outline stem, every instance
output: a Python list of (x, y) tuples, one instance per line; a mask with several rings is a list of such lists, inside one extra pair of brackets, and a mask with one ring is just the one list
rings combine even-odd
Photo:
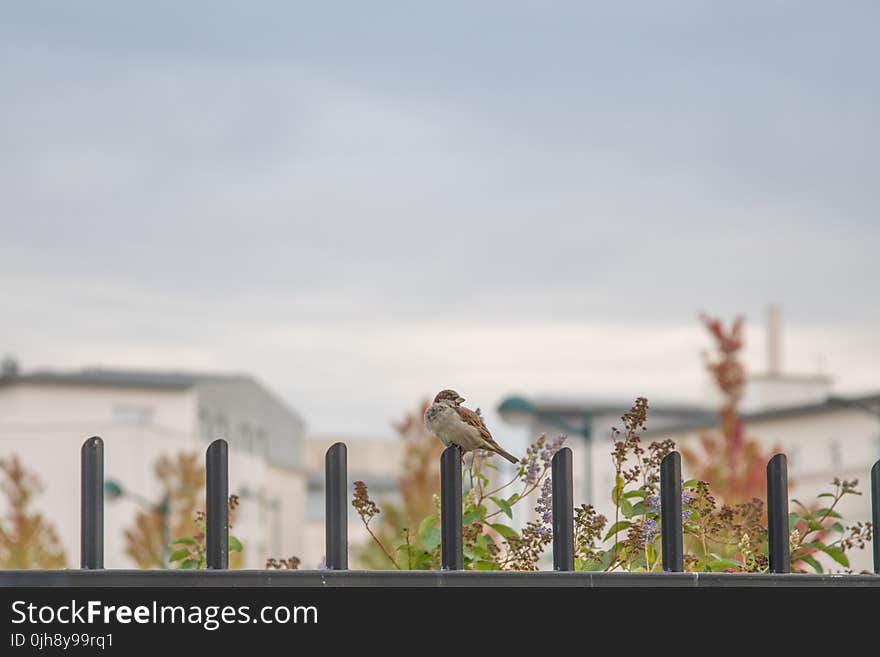
[(365, 521), (364, 525), (366, 529), (370, 535), (380, 548), (388, 559), (389, 559), (396, 569), (401, 570), (400, 566), (398, 564), (388, 551), (384, 545), (373, 532), (369, 527), (369, 523)]
[(490, 497), (495, 494), (508, 487), (514, 483), (519, 479), (519, 473), (517, 473), (510, 481), (503, 485), (486, 493), (484, 497)]
[[(842, 487), (838, 486), (835, 496), (833, 501), (821, 518), (817, 521), (819, 524), (823, 524), (843, 496)], [(800, 549), (808, 536), (813, 533), (820, 531), (831, 531), (824, 527), (822, 530), (806, 530), (803, 535), (799, 540), (797, 547), (794, 549)], [(834, 543), (830, 544), (834, 546)]]

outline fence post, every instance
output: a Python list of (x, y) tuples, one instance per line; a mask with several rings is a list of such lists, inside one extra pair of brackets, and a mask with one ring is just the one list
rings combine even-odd
[(553, 565), (555, 571), (574, 571), (574, 563), (573, 477), (572, 472), (572, 453), (570, 448), (564, 447), (555, 453), (552, 459), (552, 512), (553, 534)]
[(347, 503), (347, 449), (345, 444), (337, 442), (328, 449), (325, 456), (325, 559), (326, 567), (331, 570), (347, 570), (348, 566)]
[(441, 458), (441, 553), (443, 570), (463, 570), (462, 489), (462, 470), (461, 465), (462, 453), (460, 447), (451, 445), (443, 451)]
[(228, 446), (226, 440), (218, 439), (210, 444), (206, 452), (206, 566), (210, 569), (228, 569)]
[(672, 451), (663, 458), (660, 465), (661, 530), (662, 564), (664, 571), (671, 572), (680, 572), (684, 571), (683, 562), (683, 529), (682, 525), (681, 476), (681, 463), (680, 454), (676, 451)]
[(873, 466), (871, 472), (872, 521), (873, 568), (875, 574), (880, 574), (880, 536), (877, 535), (880, 530), (880, 459)]
[(788, 496), (787, 473), (787, 457), (783, 454), (776, 454), (769, 461), (766, 468), (769, 556), (769, 572), (776, 573), (790, 573), (790, 553), (788, 523)]
[(95, 435), (84, 442), (81, 449), (81, 569), (103, 569), (103, 546), (104, 520), (103, 516), (104, 498), (104, 483), (103, 440)]

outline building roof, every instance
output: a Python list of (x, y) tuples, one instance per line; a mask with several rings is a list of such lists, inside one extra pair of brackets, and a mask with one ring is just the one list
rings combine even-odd
[[(741, 418), (746, 423), (795, 417), (845, 409), (853, 407), (869, 407), (873, 405), (878, 405), (878, 414), (880, 414), (880, 393), (850, 397), (829, 396), (823, 401), (819, 402), (773, 408), (740, 414)], [(687, 421), (674, 425), (666, 426), (648, 433), (661, 434), (675, 433), (712, 427), (718, 425), (717, 416), (713, 415), (711, 419)]]
[[(552, 398), (539, 398), (530, 400), (540, 412), (569, 416), (590, 414), (595, 415), (618, 414), (627, 411), (632, 405), (632, 401), (586, 400), (580, 400)], [(651, 409), (665, 414), (707, 416), (712, 415), (711, 411), (704, 406), (695, 404), (651, 402)]]
[(51, 385), (75, 385), (175, 389), (185, 389), (204, 382), (214, 382), (252, 380), (250, 376), (234, 374), (229, 375), (193, 373), (186, 373), (174, 371), (124, 370), (93, 368), (87, 368), (78, 371), (66, 372), (43, 370), (20, 374), (10, 374), (0, 377), (0, 385), (8, 385), (20, 383), (27, 383)]
[[(592, 422), (597, 418), (612, 416), (619, 417), (628, 411), (632, 405), (632, 401), (580, 400), (553, 398), (528, 398), (513, 396), (503, 400), (498, 407), (498, 412), (505, 421), (516, 423), (526, 421), (544, 420), (553, 423), (554, 419), (563, 423), (571, 419), (578, 418)], [(674, 425), (685, 422), (711, 422), (715, 415), (714, 411), (704, 406), (684, 403), (675, 403), (651, 402), (649, 416), (665, 425)]]

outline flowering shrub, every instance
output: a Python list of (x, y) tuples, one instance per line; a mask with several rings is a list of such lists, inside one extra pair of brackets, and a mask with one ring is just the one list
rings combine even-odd
[[(545, 548), (551, 542), (550, 493), (551, 487), (549, 473), (553, 456), (567, 439), (563, 434), (551, 440), (542, 435), (530, 446), (511, 480), (490, 489), (490, 479), (485, 472), (496, 467), (491, 461), (492, 454), (479, 450), (468, 457), (463, 474), (465, 491), (463, 499), (463, 548), (465, 568), (479, 570), (535, 570)], [(423, 518), (414, 534), (404, 529), (404, 543), (391, 549), (372, 530), (369, 523), (382, 512), (370, 497), (365, 483), (357, 480), (352, 503), (371, 537), (397, 569), (440, 569), (440, 497), (435, 495), (433, 512)], [(513, 508), (536, 490), (541, 490), (537, 503), (541, 520), (529, 522), (520, 533), (507, 523), (513, 516)]]
[[(465, 570), (537, 570), (541, 557), (552, 540), (552, 486), (550, 468), (553, 455), (564, 445), (565, 435), (549, 440), (543, 434), (529, 447), (512, 480), (491, 489), (487, 469), (495, 469), (491, 454), (477, 451), (467, 460), (463, 475), (463, 546)], [(662, 567), (660, 555), (661, 528), (660, 463), (676, 447), (672, 440), (656, 441), (644, 447), (640, 439), (647, 417), (648, 401), (640, 397), (622, 418), (622, 429), (612, 429), (615, 482), (610, 494), (614, 509), (613, 523), (589, 504), (574, 508), (575, 569), (596, 571), (659, 571)], [(768, 569), (766, 519), (763, 501), (757, 498), (736, 504), (719, 504), (710, 491), (710, 483), (693, 479), (682, 482), (682, 514), (686, 570), (706, 572), (762, 572)], [(872, 539), (870, 522), (845, 526), (835, 508), (845, 495), (858, 494), (855, 482), (834, 480), (834, 490), (817, 496), (832, 500), (824, 507), (793, 501), (799, 510), (789, 515), (792, 571), (805, 572), (807, 568), (822, 572), (816, 553), (823, 553), (845, 568), (849, 568), (848, 551), (862, 548)], [(415, 534), (404, 529), (404, 543), (391, 548), (378, 538), (369, 524), (382, 511), (370, 498), (366, 483), (357, 481), (353, 504), (370, 535), (397, 569), (440, 569), (439, 496), (434, 497), (434, 511), (422, 519)], [(508, 524), (515, 506), (538, 490), (534, 518), (518, 531)]]

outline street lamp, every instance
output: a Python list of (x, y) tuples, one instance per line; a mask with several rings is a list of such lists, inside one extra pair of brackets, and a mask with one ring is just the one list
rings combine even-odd
[(123, 498), (129, 499), (138, 505), (160, 516), (161, 524), (161, 551), (159, 564), (160, 568), (167, 568), (170, 546), (170, 497), (167, 491), (159, 503), (155, 503), (140, 495), (125, 489), (117, 480), (109, 479), (104, 482), (105, 497), (110, 501), (114, 501)]
[(581, 426), (575, 426), (562, 415), (545, 411), (539, 408), (530, 400), (517, 396), (512, 396), (502, 401), (498, 408), (498, 412), (504, 421), (516, 425), (533, 425), (541, 423), (560, 427), (567, 434), (575, 434), (584, 438), (585, 444), (585, 455), (584, 459), (586, 490), (586, 502), (592, 502), (592, 414), (586, 411), (581, 414)]

